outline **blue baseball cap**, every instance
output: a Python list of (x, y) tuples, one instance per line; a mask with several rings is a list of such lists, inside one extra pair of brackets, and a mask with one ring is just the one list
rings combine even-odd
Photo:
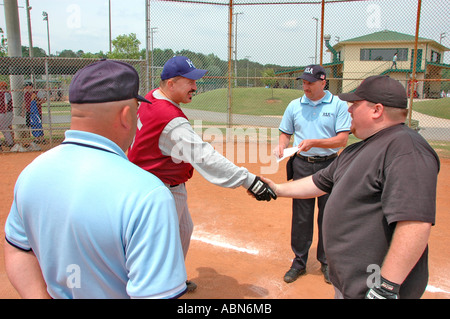
[(161, 75), (161, 80), (164, 80), (178, 76), (181, 76), (193, 80), (197, 80), (203, 77), (208, 71), (200, 69), (196, 69), (194, 65), (190, 59), (184, 56), (174, 56), (166, 62), (163, 68)]
[(99, 103), (128, 100), (134, 98), (140, 101), (150, 103), (148, 100), (138, 94), (139, 86), (139, 77), (137, 71), (129, 64), (124, 62), (111, 60), (102, 59), (79, 70), (74, 76), (69, 87), (69, 102), (74, 104)]
[(310, 65), (306, 66), (304, 71), (302, 75), (295, 80), (303, 79), (306, 80), (310, 82), (315, 82), (319, 80), (325, 80), (326, 78), (326, 72), (324, 68), (322, 66), (318, 65)]

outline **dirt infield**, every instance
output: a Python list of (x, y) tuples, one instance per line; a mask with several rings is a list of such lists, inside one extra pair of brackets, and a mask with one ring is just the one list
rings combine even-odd
[[(206, 182), (197, 171), (187, 184), (189, 205), (195, 227), (190, 249), (186, 262), (189, 279), (197, 283), (198, 288), (195, 292), (184, 295), (182, 299), (254, 299), (303, 299), (324, 299), (333, 298), (334, 294), (332, 286), (324, 282), (320, 269), (320, 264), (316, 259), (316, 236), (310, 251), (306, 274), (293, 283), (287, 285), (283, 280), (283, 276), (290, 266), (292, 255), (290, 244), (291, 200), (282, 198), (269, 202), (259, 202), (248, 196), (245, 190), (241, 187), (237, 189), (225, 189)], [(441, 169), (438, 182), (437, 205), (437, 221), (432, 231), (429, 243), (430, 251), (430, 272), (429, 285), (423, 298), (450, 299), (450, 230), (450, 198), (450, 159), (441, 159)], [(13, 199), (13, 190), (15, 182), (22, 169), (41, 153), (0, 154), (1, 168), (0, 234), (4, 239), (4, 224)], [(17, 294), (10, 284), (4, 270), (3, 250), (0, 252), (0, 298), (18, 298)], [(285, 178), (285, 162), (281, 162), (274, 174), (263, 174), (277, 182), (283, 182)], [(262, 167), (269, 164), (247, 163), (238, 165), (246, 167), (252, 172), (260, 176)], [(238, 145), (236, 149), (244, 148), (244, 145)]]

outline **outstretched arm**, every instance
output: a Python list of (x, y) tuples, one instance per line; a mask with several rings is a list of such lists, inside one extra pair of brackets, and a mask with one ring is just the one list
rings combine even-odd
[(268, 184), (271, 189), (275, 192), (278, 197), (299, 198), (314, 198), (325, 194), (325, 192), (319, 189), (314, 183), (312, 179), (312, 175), (304, 178), (290, 182), (285, 183), (281, 184), (277, 184), (270, 180), (264, 177), (261, 177), (262, 180)]

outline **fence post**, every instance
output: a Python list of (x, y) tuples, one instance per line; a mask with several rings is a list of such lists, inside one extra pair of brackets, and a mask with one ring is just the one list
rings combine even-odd
[[(229, 39), (228, 48), (228, 90), (227, 113), (227, 126), (229, 129), (232, 125), (232, 87), (231, 83), (232, 71), (232, 37), (233, 27), (232, 29), (233, 21), (233, 0), (229, 0), (229, 22), (228, 41)], [(226, 135), (227, 142), (228, 140), (228, 132)], [(230, 131), (231, 130), (227, 130), (227, 132)]]
[(45, 65), (46, 85), (46, 91), (47, 109), (49, 126), (50, 140), (50, 144), (52, 148), (53, 146), (53, 140), (52, 123), (50, 107), (51, 107), (50, 102), (50, 96), (49, 89), (50, 91), (49, 84), (49, 80), (48, 63), (48, 59), (50, 58), (45, 58)]
[[(4, 8), (8, 45), (8, 57), (12, 58), (15, 57), (21, 57), (22, 55), (21, 47), (20, 28), (18, 8), (17, 0), (13, 1), (4, 1)], [(23, 89), (24, 85), (24, 76), (20, 74), (16, 74), (12, 72), (9, 76), (10, 80), (11, 95), (13, 100), (14, 116), (22, 116), (24, 95)], [(21, 138), (26, 136), (26, 131), (27, 127), (26, 124), (18, 124), (13, 126), (14, 135)]]
[(411, 83), (409, 95), (409, 111), (408, 126), (411, 127), (412, 110), (414, 94), (414, 85), (416, 77), (417, 58), (418, 42), (419, 27), (420, 23), (421, 7), (421, 0), (418, 0), (417, 16), (416, 21), (415, 42), (414, 47), (413, 66)]
[[(145, 90), (145, 94), (147, 94), (150, 90), (154, 88), (153, 81), (154, 83), (153, 74), (153, 63), (149, 64), (150, 59), (149, 55), (151, 54), (151, 61), (153, 62), (153, 46), (150, 42), (150, 38), (151, 36), (151, 41), (153, 41), (153, 35), (151, 32), (150, 10), (151, 10), (150, 4), (150, 0), (145, 0), (145, 6), (146, 6), (145, 10), (146, 14), (145, 16), (146, 24), (145, 22), (146, 28), (145, 27), (146, 37), (146, 73)], [(149, 53), (150, 48), (151, 49), (152, 49), (151, 53)], [(151, 82), (151, 86), (150, 88), (150, 84)]]
[(320, 49), (320, 65), (323, 65), (323, 50), (324, 38), (323, 40), (324, 32), (324, 18), (325, 4), (325, 0), (322, 0), (321, 9), (321, 24)]

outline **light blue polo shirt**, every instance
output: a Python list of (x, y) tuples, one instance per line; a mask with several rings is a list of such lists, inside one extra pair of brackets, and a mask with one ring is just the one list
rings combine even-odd
[[(351, 118), (346, 101), (341, 100), (336, 96), (325, 90), (325, 96), (319, 101), (312, 101), (305, 96), (294, 100), (289, 103), (285, 111), (279, 127), (280, 132), (295, 136), (293, 145), (296, 146), (304, 139), (321, 139), (330, 138), (336, 136), (338, 132), (350, 131), (351, 122)], [(337, 152), (340, 148), (318, 148), (314, 147), (306, 152), (300, 152), (304, 156), (328, 156)]]
[(10, 244), (24, 250), (33, 250), (40, 264), (50, 295), (55, 298), (172, 298), (185, 292), (186, 273), (179, 235), (178, 220), (174, 200), (170, 192), (159, 179), (128, 161), (126, 155), (115, 143), (99, 135), (78, 131), (67, 131), (65, 140), (62, 144), (37, 157), (20, 175), (15, 186), (13, 203), (5, 227), (6, 238)]

